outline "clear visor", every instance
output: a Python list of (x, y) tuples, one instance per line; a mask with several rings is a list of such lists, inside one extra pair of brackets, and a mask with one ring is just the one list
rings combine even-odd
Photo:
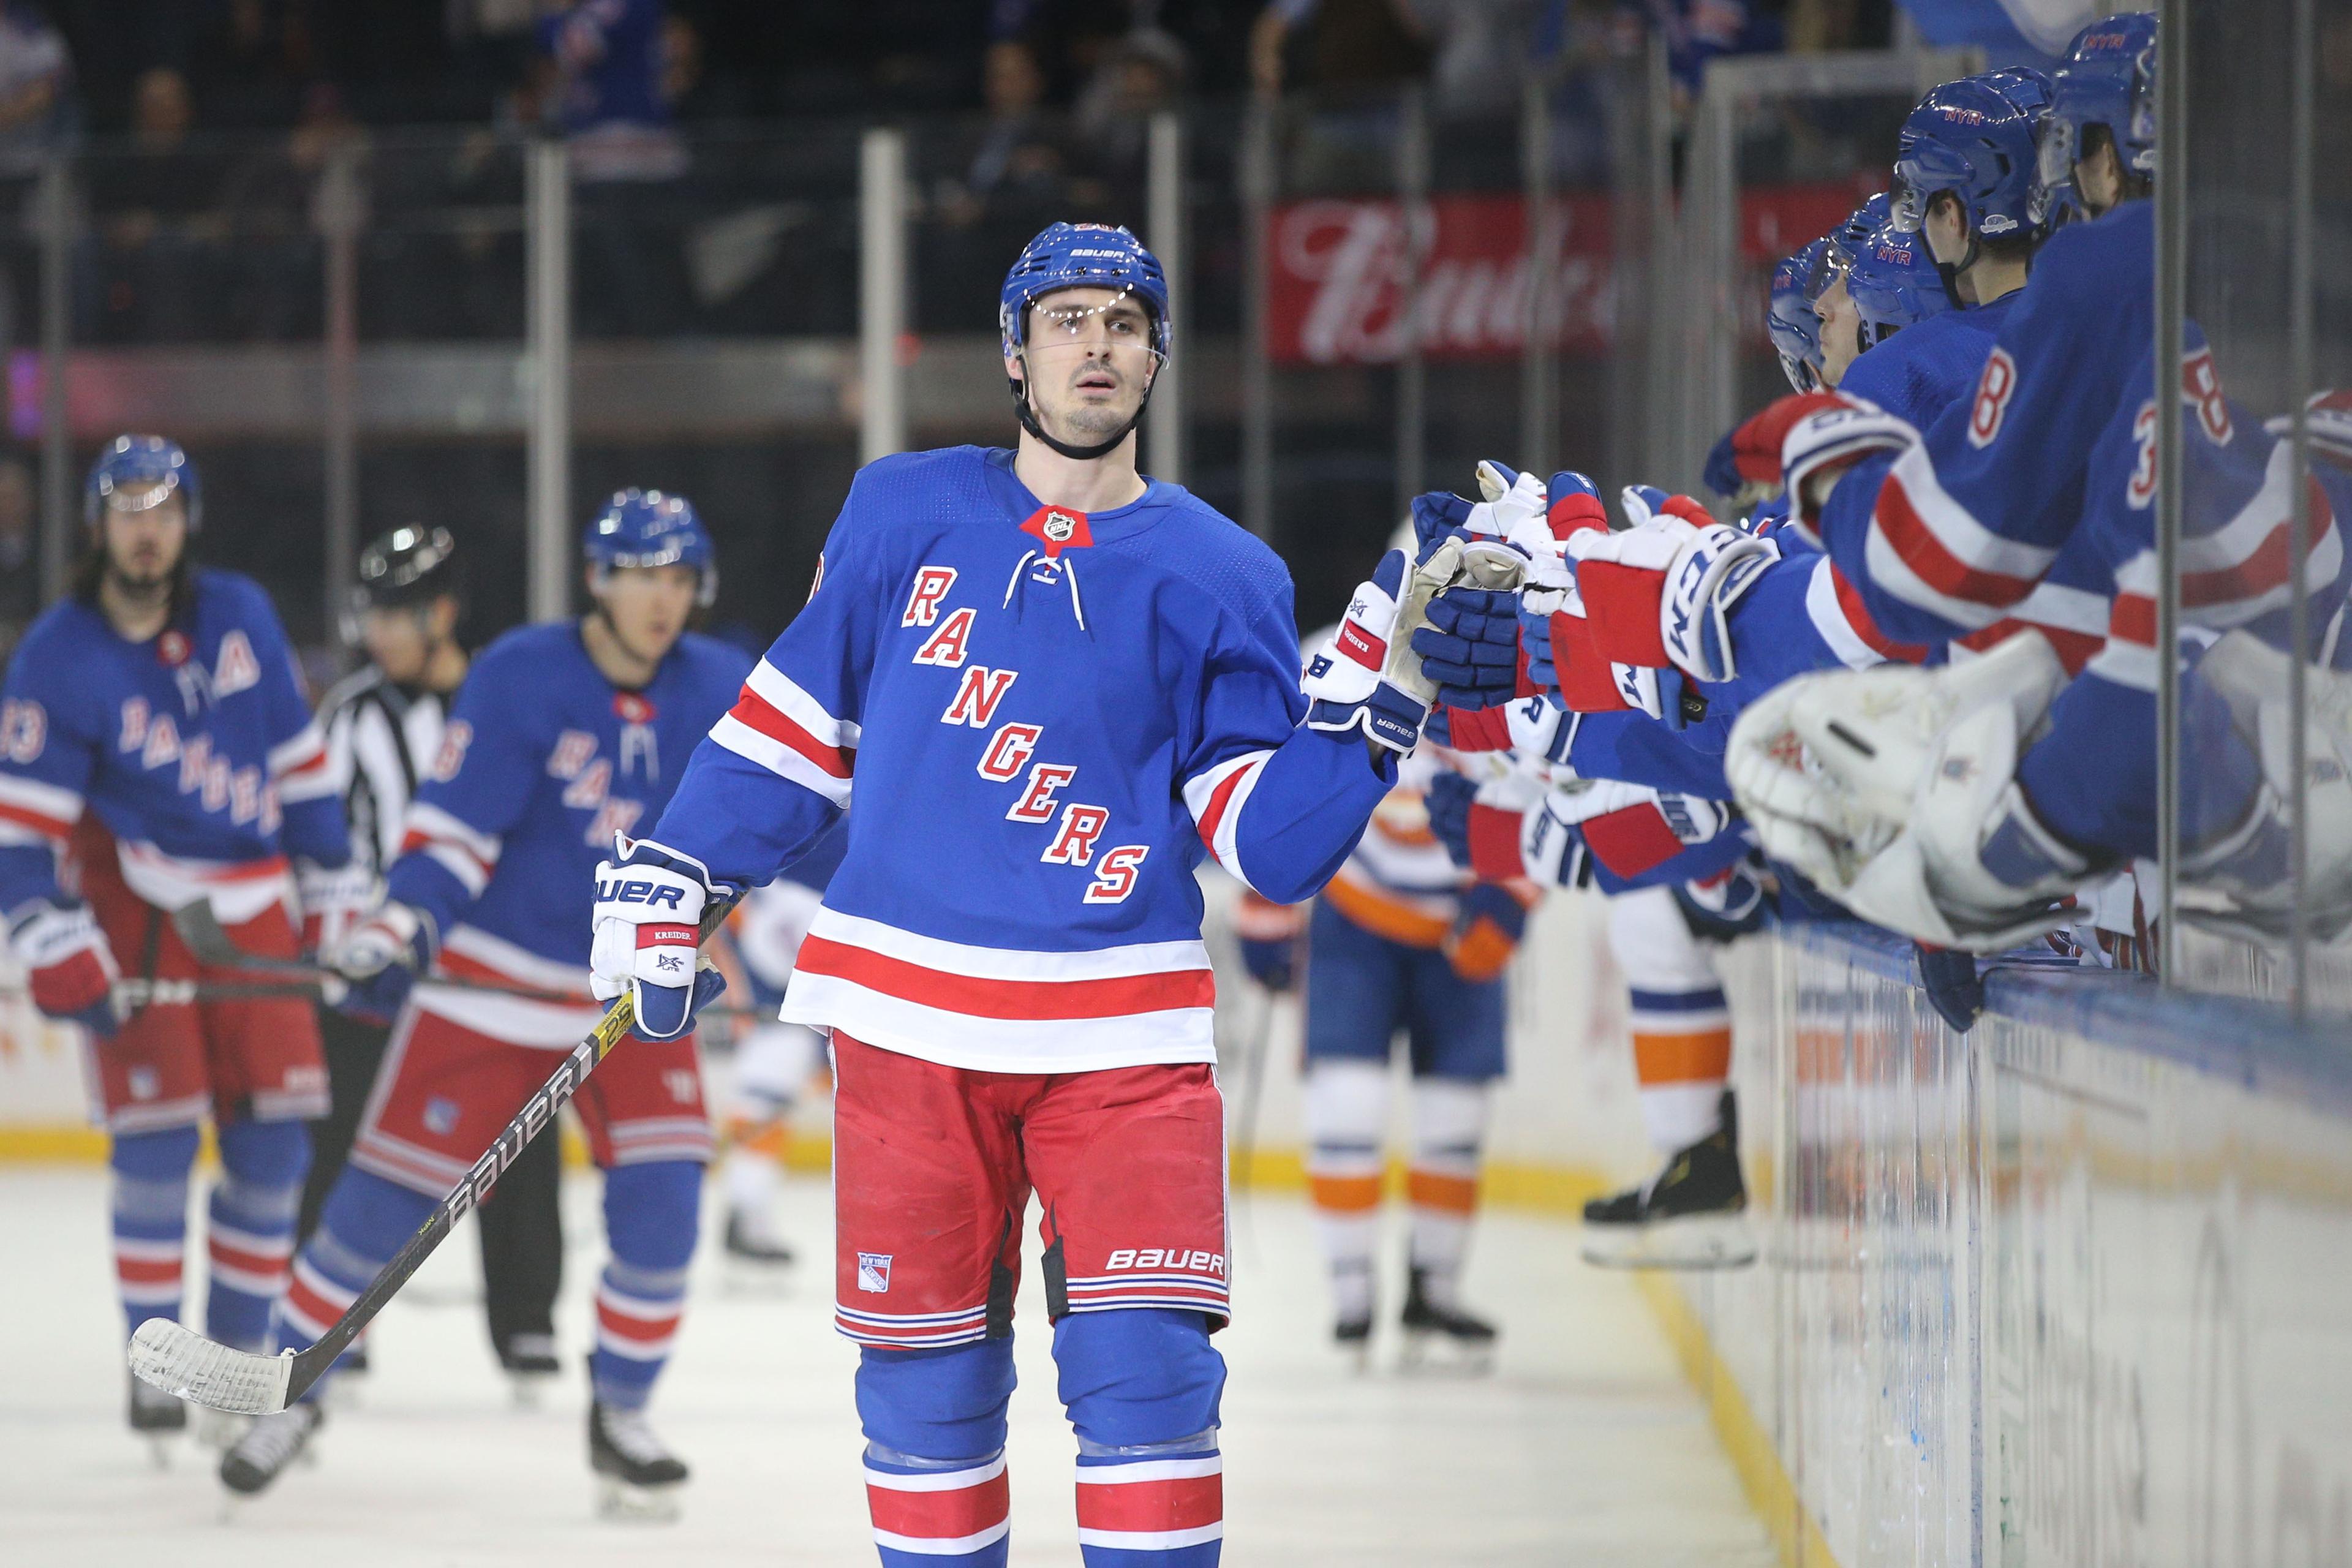
[(1111, 299), (1091, 305), (1081, 305), (1062, 297), (1062, 291), (1047, 295), (1030, 305), (1029, 345), (1041, 349), (1082, 345), (1096, 340), (1097, 330), (1112, 342), (1129, 342), (1143, 345), (1158, 357), (1150, 308), (1129, 288), (1123, 288)]
[(1895, 230), (1904, 233), (1918, 233), (1923, 226), (1928, 195), (1919, 184), (1916, 167), (1906, 161), (1896, 165), (1895, 181), (1889, 192), (1889, 224)]
[(177, 495), (179, 488), (176, 477), (167, 476), (158, 479), (134, 479), (120, 482), (102, 479), (100, 485), (100, 494), (108, 510), (124, 513), (139, 513), (154, 510)]
[(1784, 374), (1794, 391), (1804, 394), (1817, 389), (1819, 383), (1815, 370), (1810, 362), (1790, 353), (1785, 348), (1780, 348), (1778, 356)]
[(2046, 116), (2036, 130), (2036, 205), (2042, 216), (2046, 216), (2050, 198), (2073, 187), (2079, 142), (2074, 123), (2054, 114)]

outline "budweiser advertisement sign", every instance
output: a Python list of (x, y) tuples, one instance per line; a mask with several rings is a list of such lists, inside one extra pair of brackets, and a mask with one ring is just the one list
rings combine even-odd
[[(1404, 280), (1408, 239), (1405, 208), (1393, 199), (1321, 199), (1277, 206), (1269, 224), (1268, 352), (1276, 364), (1381, 363), (1401, 359), (1409, 342)], [(1531, 266), (1525, 204), (1518, 195), (1456, 194), (1435, 196), (1425, 205), (1412, 326), (1423, 353), (1434, 358), (1472, 359), (1514, 356), (1523, 349), (1538, 269)], [(1612, 201), (1604, 193), (1557, 197), (1547, 234), (1545, 318), (1553, 327), (1554, 346), (1571, 354), (1605, 353), (1612, 334)], [(1743, 255), (1760, 267), (1835, 226), (1860, 198), (1846, 184), (1762, 187), (1745, 193), (1740, 229)]]

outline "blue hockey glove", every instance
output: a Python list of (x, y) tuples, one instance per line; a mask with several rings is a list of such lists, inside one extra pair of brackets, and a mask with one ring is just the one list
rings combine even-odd
[(1470, 813), (1478, 787), (1472, 780), (1459, 773), (1443, 772), (1433, 778), (1424, 791), (1424, 803), (1432, 833), (1444, 846), (1453, 863), (1465, 870), (1471, 867)]
[(655, 1040), (677, 1037), (691, 1028), (694, 1014), (724, 986), (707, 984), (698, 967), (700, 921), (711, 901), (732, 900), (734, 889), (714, 882), (700, 860), (649, 840), (633, 841), (615, 834), (615, 859), (600, 863), (596, 876), (591, 963), (591, 992), (603, 1002), (627, 993), (632, 996), (638, 1035)]
[(1244, 965), (1252, 980), (1270, 993), (1280, 994), (1287, 992), (1294, 985), (1296, 967), (1296, 942), (1293, 939), (1258, 940), (1244, 937), (1237, 942)]
[(398, 1015), (416, 980), (430, 967), (438, 942), (432, 917), (404, 903), (388, 900), (352, 928), (334, 951), (332, 967), (345, 980), (347, 991), (333, 1005), (351, 1016), (386, 1024)]
[(1685, 883), (1671, 889), (1691, 931), (1701, 940), (1723, 944), (1763, 929), (1771, 914), (1764, 885), (1752, 858), (1707, 879)]
[(1922, 985), (1932, 1006), (1956, 1031), (1965, 1034), (1971, 1028), (1985, 1005), (1985, 989), (1973, 954), (1965, 951), (1936, 947), (1925, 942), (1915, 942), (1915, 952)]
[(1409, 753), (1418, 742), (1428, 707), (1382, 678), (1398, 613), (1397, 599), (1406, 571), (1405, 552), (1394, 549), (1382, 558), (1370, 580), (1360, 585), (1347, 613), (1328, 644), (1310, 658), (1300, 689), (1311, 701), (1306, 722), (1309, 728), (1334, 733), (1360, 730), (1374, 745), (1400, 754)]
[(1513, 593), (1457, 586), (1443, 590), (1429, 602), (1427, 625), (1413, 632), (1410, 647), (1421, 658), (1425, 676), (1438, 686), (1439, 701), (1453, 707), (1474, 710), (1502, 706), (1517, 695), (1518, 660), (1518, 596)]
[(1703, 480), (1711, 490), (1728, 500), (1740, 497), (1751, 481), (1741, 472), (1735, 452), (1735, 432), (1727, 432), (1710, 450), (1702, 470)]

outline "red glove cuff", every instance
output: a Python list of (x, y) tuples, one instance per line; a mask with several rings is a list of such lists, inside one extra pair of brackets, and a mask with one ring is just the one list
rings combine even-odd
[(27, 978), (37, 1009), (51, 1017), (71, 1017), (99, 1005), (109, 996), (113, 980), (97, 952), (84, 948), (48, 966), (32, 971)]
[(1847, 400), (1832, 391), (1783, 395), (1740, 425), (1733, 435), (1734, 463), (1744, 479), (1777, 489), (1783, 480), (1782, 450), (1788, 432), (1798, 421), (1828, 408), (1845, 405)]
[(1555, 540), (1565, 542), (1573, 533), (1588, 529), (1596, 529), (1606, 533), (1609, 526), (1605, 510), (1598, 497), (1579, 491), (1569, 491), (1550, 501), (1547, 520)]
[(1472, 873), (1482, 880), (1500, 882), (1521, 878), (1526, 874), (1519, 847), (1523, 814), (1473, 803), (1468, 811), (1468, 842)]
[(1511, 745), (1506, 708), (1464, 710), (1448, 705), (1444, 710), (1450, 748), (1457, 752), (1478, 752), (1508, 751)]
[(1625, 710), (1630, 706), (1616, 686), (1608, 658), (1598, 648), (1588, 619), (1558, 613), (1550, 618), (1551, 637), (1563, 706), (1574, 712), (1607, 712)]
[(1661, 609), (1665, 585), (1664, 573), (1601, 560), (1580, 563), (1577, 576), (1594, 648), (1601, 661), (1663, 668), (1669, 663), (1661, 633)]
[(1620, 878), (1636, 878), (1680, 853), (1685, 847), (1656, 805), (1646, 803), (1591, 817), (1582, 824), (1585, 841), (1596, 861)]

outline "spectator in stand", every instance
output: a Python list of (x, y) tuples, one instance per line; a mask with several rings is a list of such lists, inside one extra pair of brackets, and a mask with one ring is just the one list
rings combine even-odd
[(32, 470), (25, 459), (13, 456), (0, 457), (0, 665), (5, 665), (20, 636), (40, 610), (40, 582), (37, 560), (37, 542), (36, 491)]
[(0, 177), (37, 174), (45, 157), (70, 133), (73, 117), (71, 65), (66, 40), (37, 7), (23, 0), (0, 0)]
[(1155, 28), (1140, 28), (1124, 37), (1106, 53), (1075, 105), (1074, 118), (1078, 144), (1086, 148), (1096, 172), (1119, 188), (1132, 189), (1142, 179), (1147, 155), (1150, 120), (1155, 113), (1176, 105), (1185, 82), (1187, 60), (1182, 47), (1171, 35)]
[(546, 106), (566, 132), (581, 205), (579, 321), (583, 335), (655, 337), (686, 329), (691, 286), (679, 237), (691, 217), (667, 188), (686, 172), (689, 159), (664, 94), (666, 9), (663, 0), (562, 0), (541, 21), (541, 74), (548, 83)]
[(83, 297), (79, 302), (79, 330), (87, 342), (182, 342), (203, 335), (223, 294), (215, 278), (226, 228), (216, 205), (222, 173), (217, 155), (188, 146), (194, 108), (188, 80), (177, 68), (158, 65), (141, 73), (132, 89), (130, 152), (89, 159), (86, 174), (95, 234), (84, 243)]
[(238, 338), (270, 340), (316, 336), (322, 329), (321, 180), (331, 158), (340, 150), (364, 151), (366, 133), (349, 110), (342, 91), (331, 82), (313, 82), (304, 91), (299, 118), (289, 132), (247, 157), (229, 175), (222, 201), (236, 240), (231, 258), (235, 279), (231, 310)]
[(1041, 108), (1047, 82), (1033, 45), (1024, 38), (1006, 38), (991, 43), (984, 54), (982, 83), (986, 116), (969, 163), (960, 179), (946, 181), (940, 204), (943, 218), (959, 226), (968, 226), (980, 218), (983, 206), (998, 211), (1032, 205), (1031, 196), (1042, 195), (1050, 202), (1066, 172), (1067, 160), (1059, 136)]
[(1251, 45), (1252, 82), (1260, 94), (1276, 98), (1292, 88), (1345, 96), (1390, 89), (1428, 76), (1431, 50), (1405, 0), (1269, 0), (1254, 26)]

